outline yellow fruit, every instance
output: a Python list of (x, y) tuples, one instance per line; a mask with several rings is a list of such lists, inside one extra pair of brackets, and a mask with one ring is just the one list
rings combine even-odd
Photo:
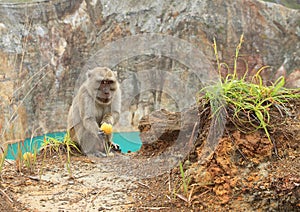
[(34, 157), (34, 155), (30, 152), (25, 152), (23, 155), (23, 160), (26, 161), (33, 161)]
[(111, 134), (112, 132), (112, 125), (111, 124), (103, 123), (100, 128), (105, 134)]

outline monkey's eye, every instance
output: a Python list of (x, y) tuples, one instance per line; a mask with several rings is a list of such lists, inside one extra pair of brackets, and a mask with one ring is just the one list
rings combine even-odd
[(115, 82), (111, 80), (102, 80), (101, 83), (102, 85), (107, 84), (113, 84)]

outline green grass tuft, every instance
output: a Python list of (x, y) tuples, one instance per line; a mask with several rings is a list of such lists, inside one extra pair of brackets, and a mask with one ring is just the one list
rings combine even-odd
[[(263, 85), (263, 81), (259, 73), (268, 67), (264, 66), (248, 81), (246, 81), (247, 70), (242, 78), (237, 78), (237, 61), (240, 49), (243, 42), (243, 34), (236, 49), (236, 53), (234, 61), (234, 66), (232, 74), (228, 74), (225, 78), (220, 80), (217, 84), (211, 85), (203, 88), (200, 92), (205, 93), (204, 98), (210, 101), (213, 115), (217, 115), (220, 108), (216, 108), (213, 104), (213, 102), (221, 102), (222, 107), (226, 107), (227, 111), (229, 109), (233, 110), (234, 117), (232, 118), (245, 125), (249, 125), (256, 130), (263, 129), (267, 137), (271, 141), (269, 130), (271, 117), (269, 112), (271, 108), (275, 107), (283, 111), (286, 111), (286, 105), (291, 100), (300, 98), (300, 89), (289, 89), (284, 87), (285, 83), (284, 77), (279, 78), (270, 86)], [(217, 61), (219, 74), (223, 64), (219, 62), (218, 52), (216, 42), (214, 39), (214, 49)], [(224, 66), (228, 68), (230, 66), (226, 65)]]

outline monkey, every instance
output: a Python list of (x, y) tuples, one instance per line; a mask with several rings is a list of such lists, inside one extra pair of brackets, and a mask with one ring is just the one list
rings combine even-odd
[(117, 77), (117, 73), (106, 67), (97, 67), (86, 72), (86, 79), (79, 89), (77, 94), (74, 98), (68, 113), (68, 124), (67, 129), (72, 140), (77, 143), (83, 153), (88, 156), (92, 156), (101, 157), (106, 156), (105, 142), (111, 142), (111, 135), (105, 136), (101, 135), (99, 127), (104, 123), (115, 125), (119, 119), (121, 108), (121, 92)]

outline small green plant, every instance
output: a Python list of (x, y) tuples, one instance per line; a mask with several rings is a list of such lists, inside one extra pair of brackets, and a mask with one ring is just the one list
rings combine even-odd
[(36, 164), (37, 154), (37, 144), (35, 144), (35, 146), (33, 148), (33, 153), (30, 151), (25, 152), (22, 157), (23, 161), (25, 165), (30, 171), (30, 172), (34, 172), (35, 164)]
[(72, 154), (81, 153), (80, 149), (78, 147), (75, 142), (71, 139), (69, 132), (67, 132), (63, 140), (64, 141), (61, 141), (58, 139), (51, 137), (46, 136), (45, 135), (44, 140), (41, 146), (40, 151), (44, 152), (44, 157), (43, 161), (45, 161), (47, 153), (51, 156), (52, 154), (57, 153), (60, 157), (62, 153), (67, 153), (67, 161), (66, 166), (68, 170), (70, 176), (72, 176), (71, 167), (71, 156)]
[(106, 156), (109, 156), (113, 147), (111, 142), (109, 142), (109, 135), (104, 134), (106, 135), (103, 136), (104, 140), (103, 138), (103, 143), (105, 151)]
[(66, 147), (67, 155), (67, 163), (66, 165), (70, 176), (72, 176), (71, 167), (71, 154), (75, 154), (72, 149), (73, 149), (77, 150), (75, 151), (81, 153), (80, 149), (78, 147), (74, 141), (73, 142), (71, 138), (69, 133), (68, 131), (65, 137), (64, 136), (64, 140), (63, 142)]
[(194, 188), (193, 184), (191, 189), (189, 189), (190, 182), (190, 178), (187, 178), (185, 174), (183, 166), (181, 162), (179, 162), (179, 166), (181, 178), (181, 187), (182, 185), (184, 195), (182, 195), (174, 190), (173, 191), (174, 195), (181, 199), (182, 200), (186, 202), (190, 205), (192, 201), (192, 197), (194, 189)]
[(179, 165), (181, 177), (183, 187), (184, 193), (187, 197), (188, 191), (189, 179), (186, 178), (182, 163), (180, 161)]
[[(16, 170), (19, 172), (21, 172), (24, 167), (23, 165), (25, 165), (25, 167), (29, 169), (30, 172), (33, 172), (35, 167), (37, 152), (37, 146), (36, 144), (33, 148), (33, 154), (30, 147), (25, 147), (24, 145), (24, 141), (18, 141), (17, 144), (17, 149), (15, 153), (14, 150), (10, 150), (12, 151), (12, 154), (16, 162)], [(24, 155), (23, 153), (24, 151)], [(8, 147), (7, 148), (8, 150)]]
[(34, 169), (34, 165), (36, 161), (36, 158), (33, 153), (29, 152), (25, 152), (23, 155), (22, 160), (25, 165), (29, 170), (30, 168), (30, 170), (32, 173)]
[(237, 63), (239, 52), (243, 42), (243, 34), (236, 49), (236, 54), (235, 54), (233, 71), (230, 73), (229, 67), (226, 63), (221, 63), (220, 64), (216, 42), (214, 39), (214, 50), (217, 61), (218, 70), (221, 77), (221, 67), (225, 66), (228, 70), (228, 73), (226, 77), (222, 79), (216, 84), (209, 86), (203, 88), (200, 92), (205, 92), (204, 97), (210, 101), (213, 115), (218, 115), (219, 107), (214, 107), (214, 102), (222, 102), (221, 107), (226, 107), (226, 111), (231, 110), (234, 112), (234, 117), (236, 121), (233, 121), (234, 124), (240, 123), (241, 126), (245, 127), (248, 123), (254, 130), (263, 129), (268, 139), (271, 141), (269, 130), (270, 124), (270, 116), (269, 112), (272, 107), (276, 107), (277, 109), (285, 111), (286, 109), (286, 104), (292, 99), (300, 98), (300, 89), (288, 89), (284, 87), (285, 81), (284, 77), (281, 77), (274, 82), (271, 86), (267, 86), (263, 85), (263, 81), (260, 74), (264, 69), (269, 68), (266, 66), (262, 67), (252, 78), (249, 83), (246, 79), (246, 77), (248, 70), (246, 70), (244, 76), (239, 79), (237, 75)]
[(21, 142), (18, 142), (17, 145), (17, 152), (15, 157), (14, 155), (14, 157), (16, 161), (16, 168), (18, 172), (21, 172), (23, 164), (23, 157), (22, 153)]
[(44, 153), (48, 153), (51, 157), (52, 153), (59, 153), (61, 148), (63, 147), (63, 145), (62, 141), (58, 140), (58, 139), (46, 136), (45, 136), (41, 146), (40, 151), (43, 151)]

